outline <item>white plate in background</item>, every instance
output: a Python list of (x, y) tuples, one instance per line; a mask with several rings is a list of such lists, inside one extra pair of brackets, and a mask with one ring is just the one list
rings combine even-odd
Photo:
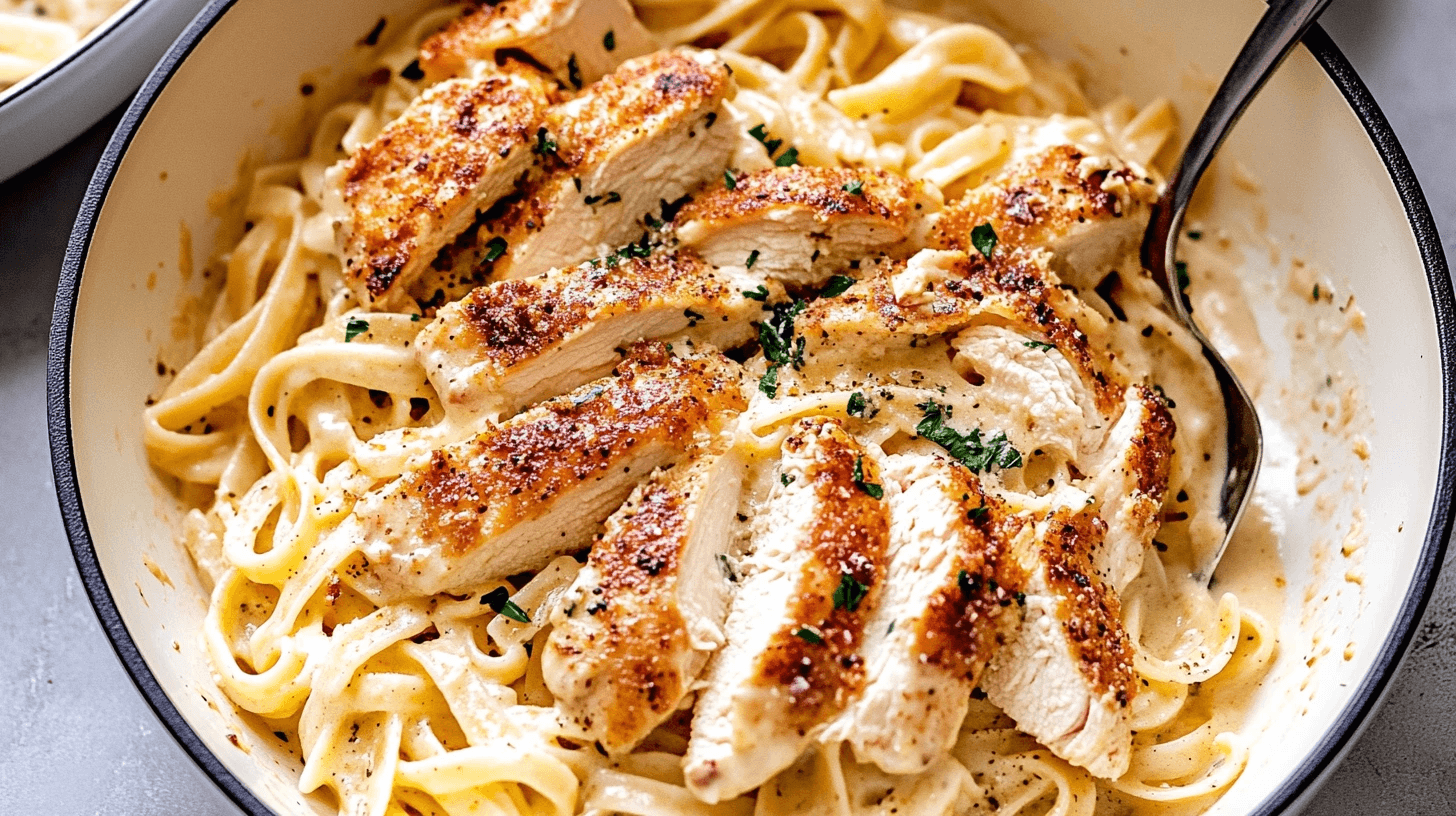
[(132, 0), (80, 40), (75, 48), (0, 93), (0, 181), (6, 180), (75, 138), (119, 104), (139, 86), (174, 39), (205, 4), (205, 0)]

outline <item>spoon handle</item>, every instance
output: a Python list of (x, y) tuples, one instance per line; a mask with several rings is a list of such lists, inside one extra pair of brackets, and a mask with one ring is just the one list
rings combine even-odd
[[(1254, 97), (1331, 0), (1270, 0), (1269, 7), (1237, 56), (1198, 124), (1153, 216), (1155, 226), (1164, 238), (1156, 246), (1171, 248), (1173, 244), (1165, 238), (1178, 227), (1201, 177), (1228, 134)], [(1173, 306), (1182, 307), (1181, 298), (1174, 295), (1177, 285), (1164, 274), (1159, 281)], [(1166, 262), (1166, 269), (1173, 269), (1170, 257)]]

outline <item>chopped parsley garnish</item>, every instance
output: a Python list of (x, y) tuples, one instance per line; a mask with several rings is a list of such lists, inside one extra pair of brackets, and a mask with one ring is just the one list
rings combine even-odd
[(958, 575), (957, 582), (963, 597), (968, 600), (972, 598), (980, 592), (982, 586), (980, 575), (972, 576), (965, 570), (961, 570)]
[(1190, 240), (1197, 241), (1202, 239), (1203, 235), (1202, 231), (1193, 230), (1187, 231), (1187, 236)]
[(539, 127), (536, 136), (536, 142), (533, 148), (534, 152), (540, 155), (552, 154), (556, 153), (558, 149), (558, 145), (555, 140), (551, 138), (548, 130), (544, 127)]
[(583, 86), (583, 82), (581, 73), (576, 54), (572, 53), (569, 58), (567, 63), (568, 73), (568, 78), (571, 84), (575, 89), (580, 90)]
[(755, 249), (756, 250), (751, 251), (745, 262), (745, 267), (749, 269), (753, 268), (760, 256), (760, 251)]
[(983, 504), (968, 511), (967, 515), (969, 520), (974, 521), (978, 520), (985, 516), (989, 509), (989, 507), (983, 503)]
[(370, 331), (370, 325), (368, 321), (358, 318), (351, 318), (346, 322), (344, 337), (345, 343), (350, 342), (359, 335)]
[(484, 255), (484, 261), (489, 262), (494, 262), (504, 255), (508, 248), (507, 242), (503, 237), (495, 236), (486, 244), (486, 251)]
[(1315, 302), (1319, 301), (1321, 297), (1321, 292), (1319, 284), (1315, 283), (1313, 287), (1312, 293), (1312, 297)]
[(863, 184), (861, 180), (857, 179), (849, 183), (846, 183), (842, 188), (844, 191), (852, 195), (864, 197)]
[(743, 290), (742, 293), (746, 298), (761, 302), (766, 302), (769, 292), (765, 285), (759, 285), (755, 290)]
[(605, 203), (611, 204), (620, 202), (622, 199), (621, 195), (615, 191), (609, 191), (605, 198)]
[(879, 500), (883, 498), (884, 494), (883, 486), (878, 484), (867, 482), (865, 480), (863, 469), (863, 455), (859, 455), (856, 459), (852, 475), (853, 481), (861, 490), (872, 498)]
[(588, 195), (583, 200), (586, 205), (592, 206), (602, 201), (604, 197), (600, 196)]
[(794, 166), (799, 164), (798, 151), (796, 147), (790, 147), (781, 155), (775, 160), (775, 165), (779, 167), (787, 167)]
[(869, 587), (848, 574), (841, 574), (841, 581), (832, 595), (835, 609), (845, 609), (851, 612), (855, 612), (867, 594)]
[(651, 252), (650, 241), (648, 233), (644, 232), (638, 242), (632, 244), (628, 244), (622, 251), (629, 257), (645, 258), (650, 256)]
[(1024, 343), (1025, 347), (1047, 351), (1055, 350), (1054, 344), (1038, 341), (1028, 341)]
[(724, 175), (726, 188), (730, 190), (736, 190), (737, 184), (737, 179), (731, 170), (725, 170)]
[(771, 399), (776, 397), (777, 391), (777, 382), (779, 370), (779, 365), (771, 365), (761, 378), (758, 387), (759, 391), (766, 395)]
[(786, 487), (793, 483), (797, 478), (793, 476), (788, 474), (781, 474), (780, 479), (781, 484)]
[(712, 129), (718, 118), (717, 112), (710, 111), (705, 118), (705, 129)]
[(689, 203), (692, 199), (691, 195), (685, 195), (676, 200), (669, 202), (664, 199), (660, 199), (662, 221), (665, 223), (673, 221), (681, 209)]
[(1175, 264), (1175, 271), (1176, 279), (1179, 291), (1182, 292), (1190, 285), (1190, 279), (1188, 273), (1188, 267), (1186, 262), (1178, 261)]
[(824, 639), (820, 633), (809, 627), (801, 627), (792, 634), (806, 642), (815, 645), (820, 645), (824, 643)]
[(603, 41), (604, 49), (609, 52), (614, 51), (616, 47), (616, 42), (614, 30), (608, 30), (604, 36)]
[(862, 392), (856, 391), (850, 395), (845, 412), (851, 416), (864, 417), (867, 407), (867, 401)]
[(991, 224), (985, 223), (974, 227), (971, 233), (971, 240), (973, 247), (985, 257), (990, 258), (999, 240)]
[(980, 429), (973, 429), (968, 433), (962, 433), (946, 424), (946, 408), (932, 400), (917, 405), (925, 415), (916, 427), (917, 434), (945, 448), (950, 455), (975, 473), (989, 471), (992, 467), (1009, 468), (1020, 467), (1023, 463), (1021, 453), (1011, 446), (1004, 433), (999, 432), (987, 440), (983, 440)]
[(804, 337), (794, 339), (794, 320), (808, 305), (803, 301), (796, 300), (789, 303), (776, 304), (772, 306), (772, 314), (769, 320), (759, 324), (759, 341), (765, 356), (770, 362), (781, 365), (792, 364), (797, 368), (803, 364)]
[(836, 297), (842, 294), (846, 291), (856, 282), (854, 278), (846, 275), (832, 275), (819, 294), (822, 297)]
[(784, 141), (781, 139), (770, 139), (767, 132), (765, 124), (760, 124), (749, 130), (749, 134), (763, 145), (766, 149), (770, 158), (776, 153)]
[(1170, 409), (1176, 408), (1176, 402), (1168, 396), (1161, 385), (1153, 383), (1152, 388), (1163, 402)]
[(482, 596), (480, 603), (488, 606), (498, 614), (515, 621), (522, 623), (531, 623), (530, 618), (524, 610), (510, 599), (510, 591), (503, 585)]
[(737, 583), (738, 577), (729, 558), (726, 554), (719, 554), (718, 558), (720, 566), (725, 578), (731, 582)]

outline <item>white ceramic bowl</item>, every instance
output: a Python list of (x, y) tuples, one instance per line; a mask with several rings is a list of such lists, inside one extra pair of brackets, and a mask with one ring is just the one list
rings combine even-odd
[[(1392, 132), (1362, 84), (1325, 35), (1316, 29), (1270, 84), (1225, 148), (1224, 170), (1210, 177), (1217, 199), (1236, 201), (1252, 177), (1263, 184), (1257, 200), (1215, 210), (1209, 227), (1270, 236), (1278, 243), (1247, 254), (1243, 265), (1274, 370), (1260, 408), (1278, 412), (1282, 390), (1298, 396), (1310, 377), (1355, 384), (1368, 408), (1358, 428), (1371, 447), (1332, 514), (1318, 511), (1319, 491), (1299, 492), (1297, 458), (1332, 440), (1318, 435), (1321, 416), (1307, 407), (1284, 419), (1291, 435), (1275, 439), (1260, 494), (1288, 520), (1282, 557), (1290, 588), (1282, 611), (1279, 665), (1254, 702), (1256, 733), (1249, 768), (1214, 810), (1222, 814), (1270, 814), (1295, 810), (1340, 758), (1387, 690), (1432, 586), (1451, 524), (1450, 506), (1456, 484), (1456, 333), (1451, 286), (1431, 216)], [(132, 105), (99, 168), (73, 235), (56, 306), (50, 361), (50, 425), (58, 493), (82, 578), (121, 658), (163, 721), (207, 772), (249, 813), (310, 813), (318, 806), (296, 792), (296, 759), (257, 739), (212, 682), (197, 636), (206, 603), (187, 556), (172, 540), (178, 509), (146, 462), (139, 419), (145, 398), (158, 387), (158, 355), (175, 367), (192, 353), (171, 338), (180, 303), (203, 284), (187, 259), (209, 256), (217, 223), (208, 199), (233, 185), (241, 155), (276, 158), (298, 147), (287, 126), (301, 110), (300, 82), (348, 78), (361, 51), (354, 43), (383, 16), (396, 21), (426, 0), (215, 0), (178, 41)], [(1094, 93), (1122, 90), (1136, 100), (1167, 94), (1190, 123), (1264, 6), (1257, 0), (1104, 0), (1097, 2), (1018, 1), (1010, 34), (1089, 67)], [(1276, 308), (1285, 278), (1296, 255), (1321, 272), (1326, 286), (1357, 298), (1369, 327), (1311, 347), (1305, 313)], [(1351, 524), (1352, 502), (1362, 508), (1371, 557), (1343, 563), (1338, 552)], [(1348, 448), (1328, 451), (1326, 466), (1356, 458)], [(190, 254), (179, 252), (179, 229), (191, 234)], [(968, 13), (956, 0), (942, 0), (942, 11)], [(243, 750), (229, 742), (228, 734), (244, 734)]]
[(81, 40), (74, 49), (18, 83), (0, 91), (0, 181), (4, 181), (70, 141), (119, 104), (142, 82), (157, 60), (203, 5), (206, 0), (132, 0)]

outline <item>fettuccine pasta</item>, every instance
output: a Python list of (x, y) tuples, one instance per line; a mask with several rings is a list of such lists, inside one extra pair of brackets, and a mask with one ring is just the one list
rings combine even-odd
[[(1223, 407), (1196, 346), (1160, 309), (1153, 285), (1124, 267), (1117, 292), (1059, 269), (1090, 304), (1074, 324), (1115, 352), (1129, 382), (1161, 383), (1176, 400), (1146, 402), (1178, 424), (1155, 541), (1119, 588), (1133, 690), (1121, 700), (1130, 742), (1116, 773), (1037, 740), (996, 702), (1008, 658), (992, 657), (947, 745), (912, 773), (891, 773), (867, 759), (851, 731), (813, 740), (760, 787), (711, 800), (694, 759), (693, 699), (706, 700), (708, 678), (684, 690), (682, 703), (628, 751), (609, 750), (558, 713), (557, 631), (582, 614), (577, 589), (596, 566), (582, 548), (541, 561), (545, 566), (417, 591), (380, 581), (361, 508), (447, 451), (512, 420), (516, 407), (474, 412), (440, 391), (420, 355), (433, 325), (482, 280), (460, 278), (439, 260), (369, 304), (353, 281), (360, 271), (339, 236), (349, 207), (340, 172), (444, 84), (420, 50), (463, 12), (449, 4), (386, 29), (374, 61), (389, 80), (324, 112), (304, 155), (251, 172), (238, 222), (247, 226), (216, 260), (222, 280), (197, 354), (144, 414), (149, 457), (195, 504), (180, 535), (212, 590), (203, 638), (221, 687), (233, 704), (298, 748), (303, 789), (344, 814), (737, 815), (1003, 814), (1200, 813), (1236, 781), (1248, 760), (1242, 705), (1270, 667), (1278, 642), (1273, 626), (1230, 594), (1212, 594), (1186, 576), (1195, 556), (1224, 533), (1209, 510), (1218, 479)], [(1120, 178), (1096, 157), (1113, 157), (1131, 169), (1127, 184), (1157, 183), (1157, 159), (1177, 128), (1168, 102), (1090, 101), (1068, 69), (974, 21), (946, 20), (873, 0), (638, 0), (634, 8), (655, 48), (706, 46), (730, 69), (736, 92), (708, 127), (756, 129), (729, 148), (725, 182), (716, 169), (710, 182), (724, 195), (792, 166), (887, 174), (947, 208), (1051, 149), (1075, 150), (1082, 172)], [(1078, 364), (1054, 336), (1005, 344), (1014, 315), (920, 342), (937, 357), (922, 383), (877, 370), (813, 384), (814, 345), (805, 357), (804, 321), (831, 321), (812, 304), (798, 308), (800, 359), (755, 357), (743, 365), (758, 385), (734, 420), (730, 455), (746, 462), (748, 496), (790, 489), (790, 473), (774, 464), (803, 423), (837, 422), (864, 448), (853, 481), (873, 496), (873, 471), (897, 461), (942, 461), (961, 431), (931, 439), (925, 423), (983, 416), (979, 393), (1040, 371), (1052, 382), (1074, 382)], [(1099, 457), (1086, 444), (1097, 405), (1073, 394), (1062, 414), (1036, 414), (1041, 442), (996, 450), (979, 475), (986, 507), (1046, 508), (1075, 494), (1106, 505), (1097, 476), (1076, 467)], [(904, 260), (880, 254), (842, 268), (843, 286), (867, 286), (878, 267), (902, 305), (944, 284), (943, 270), (1009, 252), (1010, 233), (999, 228), (1000, 246), (942, 246)], [(594, 70), (574, 51), (560, 69), (531, 51), (543, 69), (563, 72), (546, 94), (590, 93)], [(765, 310), (798, 301), (792, 281), (752, 291)], [(537, 156), (566, 150), (564, 137), (545, 126), (526, 135)], [(478, 225), (488, 264), (520, 246)], [(993, 347), (1045, 355), (1003, 372)], [(471, 55), (459, 75), (488, 76), (495, 53)], [(771, 263), (756, 250), (730, 265), (742, 275)], [(753, 560), (741, 549), (722, 559), (732, 581), (752, 579), (732, 572)], [(1003, 412), (1041, 411), (1016, 390)], [(629, 39), (620, 27), (607, 34), (608, 56)], [(864, 592), (873, 583), (845, 575), (839, 587)], [(567, 411), (590, 403), (573, 382)], [(626, 250), (595, 270), (638, 262)], [(908, 482), (882, 499), (893, 504), (912, 490)], [(578, 521), (590, 539), (603, 517)], [(866, 197), (862, 181), (834, 185)], [(1011, 608), (1036, 606), (1020, 591)], [(946, 214), (930, 234), (948, 234)]]

